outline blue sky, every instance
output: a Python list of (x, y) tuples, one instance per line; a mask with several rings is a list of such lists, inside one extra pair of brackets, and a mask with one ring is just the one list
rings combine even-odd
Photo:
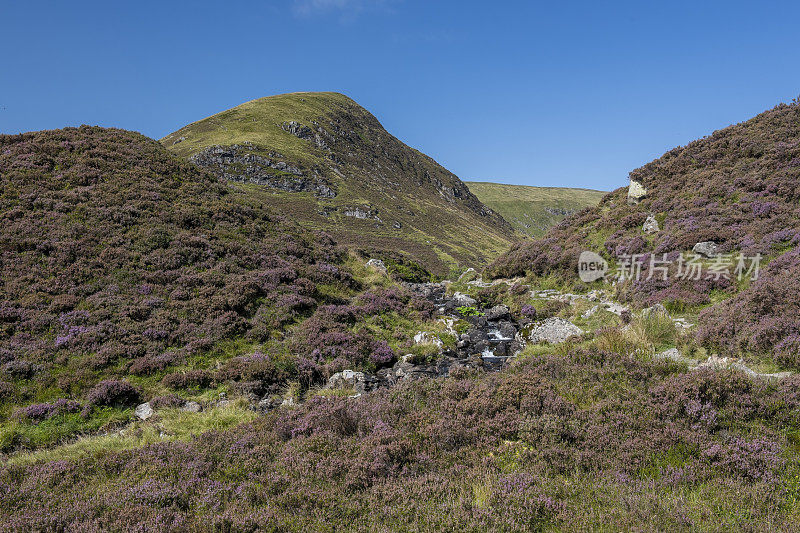
[(157, 139), (192, 121), (258, 97), (291, 91), (328, 90), (346, 93), (375, 114), (393, 135), (430, 155), (464, 179), (610, 189), (626, 184), (627, 172), (678, 146), (800, 95), (800, 33), (796, 28), (800, 7), (798, 2), (500, 2), (384, 0), (329, 0), (149, 2), (0, 2), (0, 42), (4, 65), (0, 72), (0, 133), (13, 133), (87, 123), (133, 129)]

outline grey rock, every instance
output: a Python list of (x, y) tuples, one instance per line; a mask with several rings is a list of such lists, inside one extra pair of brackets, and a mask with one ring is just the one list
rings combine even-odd
[(188, 412), (197, 413), (201, 411), (202, 409), (201, 405), (197, 402), (193, 401), (187, 401), (182, 408), (182, 410)]
[(635, 204), (639, 203), (642, 199), (646, 197), (647, 191), (645, 187), (639, 182), (631, 178), (628, 189), (627, 200), (628, 204)]
[(718, 245), (711, 241), (704, 241), (696, 243), (693, 248), (693, 252), (697, 254), (708, 258), (712, 258), (718, 256)]
[(351, 388), (355, 388), (356, 383), (365, 381), (365, 373), (351, 370), (343, 370), (332, 375), (328, 380), (327, 387), (332, 389)]
[(556, 344), (561, 343), (573, 336), (578, 336), (583, 334), (583, 330), (566, 320), (555, 317), (551, 317), (533, 327), (529, 336), (530, 341), (534, 343), (541, 342), (546, 342), (552, 344)]
[(366, 266), (377, 270), (382, 273), (387, 273), (387, 268), (382, 260), (373, 258), (366, 261)]
[(663, 304), (659, 303), (642, 310), (642, 317), (662, 316), (669, 317), (670, 316), (667, 310)]
[(283, 404), (283, 398), (277, 395), (273, 395), (264, 398), (259, 401), (257, 406), (257, 410), (261, 412), (265, 412), (279, 407)]
[(150, 403), (146, 402), (137, 406), (135, 409), (134, 414), (135, 417), (141, 420), (146, 420), (150, 418), (154, 414), (154, 410), (152, 408)]
[(485, 316), (487, 320), (492, 321), (504, 319), (509, 317), (509, 310), (507, 306), (503, 305), (498, 305), (493, 307), (485, 312)]
[(414, 337), (415, 344), (426, 345), (434, 345), (440, 348), (443, 346), (443, 343), (439, 337), (432, 333), (426, 332), (418, 332)]
[(499, 337), (503, 339), (509, 340), (514, 339), (517, 333), (517, 329), (510, 321), (504, 321), (499, 324), (498, 331)]
[(545, 207), (544, 210), (548, 213), (555, 216), (568, 216), (577, 212), (576, 210), (559, 207)]
[(676, 361), (684, 361), (683, 356), (677, 348), (671, 348), (657, 354), (656, 354), (655, 358), (666, 359), (670, 359)]
[(654, 234), (660, 232), (660, 227), (657, 221), (653, 215), (649, 215), (645, 221), (642, 228), (643, 232), (647, 234)]
[(294, 399), (290, 397), (283, 400), (279, 407), (281, 407), (285, 408), (292, 407), (296, 406), (297, 404)]
[(455, 292), (452, 298), (455, 303), (460, 306), (471, 307), (476, 305), (477, 301), (473, 298), (467, 295), (460, 292)]
[(363, 220), (372, 219), (380, 221), (377, 210), (366, 208), (357, 207), (346, 209), (343, 213), (345, 216)]

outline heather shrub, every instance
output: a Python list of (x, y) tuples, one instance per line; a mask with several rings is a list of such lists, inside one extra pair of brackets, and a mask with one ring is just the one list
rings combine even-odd
[(14, 415), (19, 419), (34, 422), (38, 422), (43, 420), (52, 418), (61, 414), (68, 413), (74, 413), (79, 411), (81, 406), (78, 402), (62, 398), (53, 402), (36, 404), (30, 405), (19, 410)]
[(705, 346), (721, 349), (727, 354), (736, 355), (745, 353), (768, 354), (782, 365), (789, 368), (797, 368), (797, 333), (800, 329), (800, 305), (795, 295), (800, 293), (800, 259), (797, 250), (792, 250), (769, 263), (760, 276), (748, 289), (731, 298), (703, 311), (699, 317), (698, 341)]
[(285, 369), (280, 366), (268, 355), (257, 352), (250, 355), (237, 357), (227, 362), (215, 375), (215, 381), (228, 381), (248, 383), (248, 391), (261, 395), (270, 392), (277, 392), (286, 380), (288, 375)]
[(154, 409), (167, 408), (177, 408), (182, 406), (185, 404), (185, 400), (178, 396), (174, 394), (169, 394), (165, 395), (157, 396), (149, 400), (149, 402)]
[(351, 527), (355, 520), (366, 529), (520, 530), (636, 527), (645, 520), (661, 529), (715, 529), (721, 521), (737, 530), (766, 522), (781, 530), (791, 530), (795, 521), (791, 509), (778, 503), (786, 497), (784, 472), (793, 473), (798, 461), (787, 450), (783, 432), (800, 402), (796, 380), (784, 383), (755, 381), (740, 372), (704, 370), (684, 373), (662, 363), (583, 346), (563, 352), (532, 355), (496, 374), (460, 369), (447, 379), (421, 379), (353, 398), (315, 396), (297, 407), (276, 410), (234, 429), (205, 433), (188, 442), (164, 442), (84, 459), (4, 466), (0, 471), (4, 496), (0, 509), (5, 524), (43, 528), (61, 525), (89, 529), (95, 522), (112, 529), (139, 527), (202, 529), (211, 523), (221, 528), (307, 530)]
[(723, 444), (714, 444), (703, 450), (703, 456), (714, 466), (721, 469), (727, 473), (759, 481), (775, 481), (779, 476), (780, 470), (784, 464), (781, 446), (776, 442), (763, 438), (747, 441), (739, 437), (735, 437)]
[(124, 407), (128, 407), (138, 403), (141, 399), (141, 394), (139, 390), (129, 382), (122, 380), (105, 380), (100, 382), (87, 393), (86, 400), (86, 407), (89, 408), (97, 406)]
[(533, 306), (528, 304), (524, 304), (521, 308), (520, 313), (522, 316), (528, 319), (533, 320), (537, 318), (538, 314), (537, 309)]
[[(0, 137), (0, 237), (4, 284), (0, 288), (0, 360), (10, 381), (37, 379), (28, 393), (34, 395), (58, 385), (80, 399), (101, 379), (126, 371), (151, 384), (149, 378), (186, 363), (186, 357), (201, 358), (219, 344), (246, 336), (262, 341), (273, 339), (284, 329), (310, 315), (325, 296), (316, 290), (322, 282), (347, 293), (357, 288), (351, 275), (336, 265), (344, 257), (331, 239), (311, 234), (273, 216), (265, 204), (168, 153), (161, 145), (140, 135), (119, 130), (83, 127)], [(54, 376), (56, 366), (60, 376), (81, 375), (75, 380)]]
[(190, 370), (167, 374), (162, 380), (162, 384), (168, 388), (177, 389), (186, 389), (195, 387), (204, 388), (210, 386), (214, 379), (213, 373), (205, 370)]

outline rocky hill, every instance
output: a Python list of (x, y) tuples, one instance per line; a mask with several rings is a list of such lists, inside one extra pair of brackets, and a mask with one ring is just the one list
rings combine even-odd
[(540, 237), (551, 227), (557, 224), (567, 216), (588, 207), (597, 205), (606, 192), (587, 189), (554, 187), (543, 187), (467, 181), (466, 184), (479, 200), (501, 215), (519, 232), (531, 237)]
[(188, 125), (160, 140), (168, 149), (268, 202), (287, 217), (309, 228), (326, 230), (341, 242), (356, 248), (381, 251), (383, 256), (401, 260), (404, 255), (440, 275), (456, 265), (471, 266), (482, 265), (506, 249), (515, 238), (511, 226), (500, 216), (480, 202), (457, 177), (420, 152), (405, 145), (386, 131), (372, 114), (344, 95), (336, 93), (294, 93), (258, 99)]
[[(704, 312), (700, 338), (710, 346), (723, 347), (732, 355), (767, 353), (797, 366), (799, 362), (779, 353), (796, 345), (797, 318), (797, 302), (787, 272), (796, 270), (795, 250), (800, 241), (800, 106), (782, 104), (743, 123), (728, 127), (677, 149), (630, 173), (630, 185), (610, 193), (596, 207), (588, 208), (564, 220), (541, 239), (517, 244), (487, 270), (493, 276), (509, 276), (530, 273), (577, 281), (576, 269), (581, 251), (595, 251), (616, 267), (633, 257), (642, 270), (639, 279), (626, 279), (616, 287), (620, 298), (644, 306), (664, 302), (671, 310), (696, 309), (734, 297)], [(741, 280), (736, 269), (749, 271), (755, 258), (761, 256), (760, 266), (781, 255), (782, 270), (769, 269), (751, 285), (752, 273)], [(707, 269), (699, 276), (680, 276), (689, 258)], [(763, 294), (771, 294), (768, 305)]]

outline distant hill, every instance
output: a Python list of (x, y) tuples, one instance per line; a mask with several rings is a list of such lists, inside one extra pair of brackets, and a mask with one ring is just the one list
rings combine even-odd
[(598, 204), (606, 192), (588, 189), (553, 187), (544, 187), (468, 181), (465, 182), (478, 199), (505, 218), (516, 230), (530, 236), (535, 237), (543, 235), (546, 231), (569, 215), (581, 210)]
[(293, 93), (258, 99), (188, 125), (161, 140), (167, 148), (230, 181), (241, 183), (241, 187), (304, 226), (327, 231), (342, 243), (378, 254), (397, 255), (415, 260), (433, 272), (444, 273), (457, 266), (481, 266), (507, 249), (516, 237), (511, 226), (500, 216), (479, 201), (459, 178), (422, 153), (407, 146), (388, 133), (373, 115), (346, 96), (336, 93)]

